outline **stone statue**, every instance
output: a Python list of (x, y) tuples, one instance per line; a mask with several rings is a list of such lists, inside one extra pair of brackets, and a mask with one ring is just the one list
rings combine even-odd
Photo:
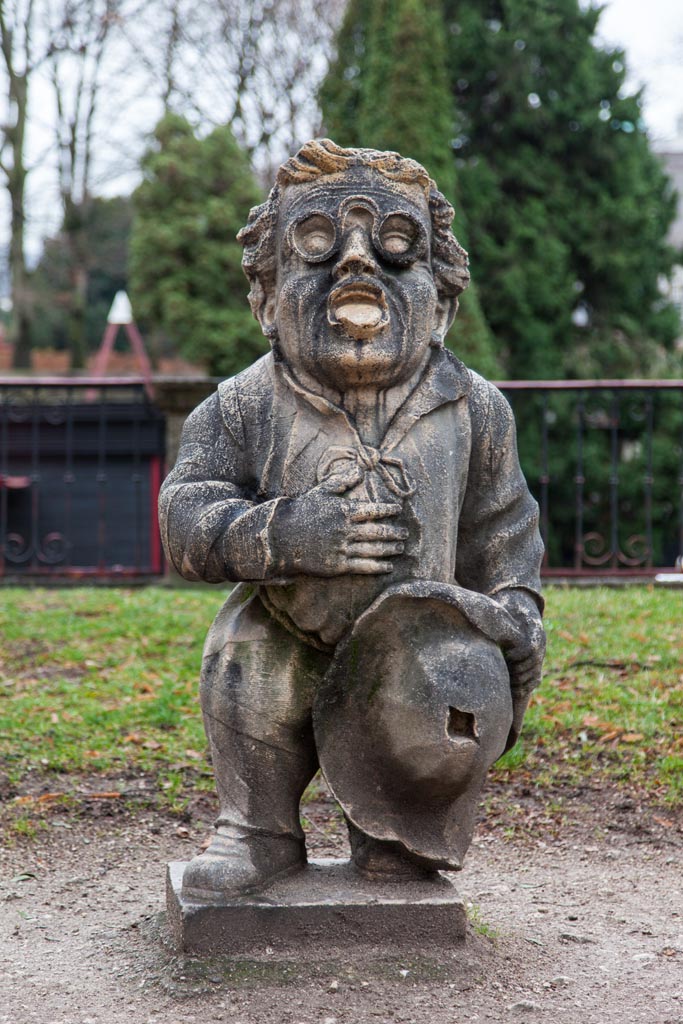
[(186, 867), (181, 890), (188, 899), (218, 903), (262, 888), (307, 863), (298, 802), (319, 765), (346, 816), (355, 868), (373, 878), (413, 879), (460, 867), (473, 830), (477, 800), (488, 767), (516, 741), (531, 690), (539, 683), (544, 648), (539, 573), (542, 551), (536, 507), (520, 471), (512, 413), (501, 393), (442, 347), (469, 276), (466, 254), (450, 231), (454, 212), (422, 166), (395, 153), (340, 147), (327, 140), (309, 142), (280, 168), (273, 190), (240, 233), (252, 308), (273, 351), (225, 383), (187, 419), (176, 466), (165, 481), (159, 506), (165, 550), (176, 570), (189, 580), (237, 582), (206, 637), (200, 695), (221, 805), (213, 841)]

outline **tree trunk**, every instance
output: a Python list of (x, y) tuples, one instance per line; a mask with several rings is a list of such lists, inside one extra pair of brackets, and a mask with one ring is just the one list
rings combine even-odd
[(6, 170), (11, 209), (11, 234), (9, 250), (9, 265), (13, 308), (9, 336), (15, 347), (14, 365), (18, 368), (29, 368), (30, 362), (31, 338), (30, 334), (31, 320), (28, 274), (26, 266), (24, 244), (25, 220), (25, 188), (27, 173), (24, 163), (24, 143), (27, 109), (28, 82), (26, 76), (9, 73), (9, 91), (10, 105), (16, 108), (16, 123), (5, 131), (11, 146), (12, 156), (12, 167)]
[(89, 273), (88, 246), (86, 238), (86, 227), (88, 222), (90, 203), (86, 194), (80, 202), (75, 201), (71, 194), (65, 193), (62, 198), (64, 217), (62, 230), (64, 235), (69, 260), (71, 285), (69, 300), (68, 335), (72, 369), (81, 369), (85, 364), (87, 347), (86, 330), (86, 316), (88, 295)]
[(73, 280), (70, 312), (69, 319), (69, 341), (71, 353), (71, 365), (73, 369), (80, 369), (84, 367), (85, 363), (87, 344), (86, 333), (86, 315), (87, 301), (88, 271), (85, 266), (76, 264), (73, 271)]
[[(9, 339), (14, 345), (14, 367), (22, 369), (30, 368), (31, 334), (31, 319), (28, 273), (26, 267), (23, 240), (24, 222), (23, 205), (23, 185), (21, 193), (18, 197), (12, 192), (11, 196), (12, 204), (11, 237), (9, 250), (9, 263), (12, 299), (12, 314), (9, 327)], [(16, 209), (14, 201), (20, 199), (20, 206)]]

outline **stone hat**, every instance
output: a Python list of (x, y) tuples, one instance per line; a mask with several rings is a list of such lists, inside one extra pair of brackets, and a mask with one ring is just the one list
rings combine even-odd
[(471, 838), (479, 794), (488, 767), (503, 753), (512, 721), (512, 705), (508, 671), (501, 651), (518, 639), (518, 630), (508, 612), (492, 599), (454, 585), (417, 581), (389, 587), (358, 619), (349, 635), (340, 643), (318, 691), (312, 712), (320, 766), (333, 793), (348, 817), (361, 831), (377, 839), (401, 843), (410, 854), (436, 868), (459, 868)]

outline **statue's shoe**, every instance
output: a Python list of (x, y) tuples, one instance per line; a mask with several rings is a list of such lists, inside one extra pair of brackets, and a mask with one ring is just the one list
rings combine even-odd
[(194, 857), (185, 868), (182, 884), (182, 895), (184, 899), (221, 904), (235, 897), (263, 889), (274, 881), (302, 869), (306, 863), (305, 845), (295, 838), (252, 835), (239, 837), (224, 835), (218, 832), (205, 852)]

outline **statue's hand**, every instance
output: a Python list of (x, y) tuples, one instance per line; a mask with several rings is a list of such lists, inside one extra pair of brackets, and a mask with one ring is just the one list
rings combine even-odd
[(390, 558), (402, 554), (408, 531), (393, 521), (403, 508), (400, 504), (364, 501), (345, 498), (344, 494), (359, 482), (360, 474), (355, 469), (326, 478), (322, 483), (303, 495), (282, 503), (275, 515), (271, 527), (272, 545), (278, 569), (283, 575), (304, 574), (326, 577), (347, 574), (368, 575), (390, 573), (393, 567)]
[(540, 617), (530, 617), (524, 622), (524, 639), (513, 647), (505, 651), (505, 657), (510, 673), (512, 689), (531, 691), (540, 684), (542, 672), (542, 667), (546, 646), (545, 634)]
[(504, 653), (509, 672), (513, 707), (513, 719), (505, 750), (510, 749), (517, 740), (531, 693), (540, 683), (542, 675), (542, 667), (546, 646), (546, 639), (539, 608), (530, 593), (521, 589), (512, 589), (498, 593), (496, 598), (512, 616), (519, 629), (520, 639), (512, 646), (505, 649)]
[(505, 658), (509, 668), (512, 690), (530, 691), (540, 684), (546, 645), (546, 640), (539, 608), (531, 593), (521, 588), (516, 588), (496, 593), (496, 599), (510, 614), (518, 628), (519, 638), (515, 644), (505, 649)]

